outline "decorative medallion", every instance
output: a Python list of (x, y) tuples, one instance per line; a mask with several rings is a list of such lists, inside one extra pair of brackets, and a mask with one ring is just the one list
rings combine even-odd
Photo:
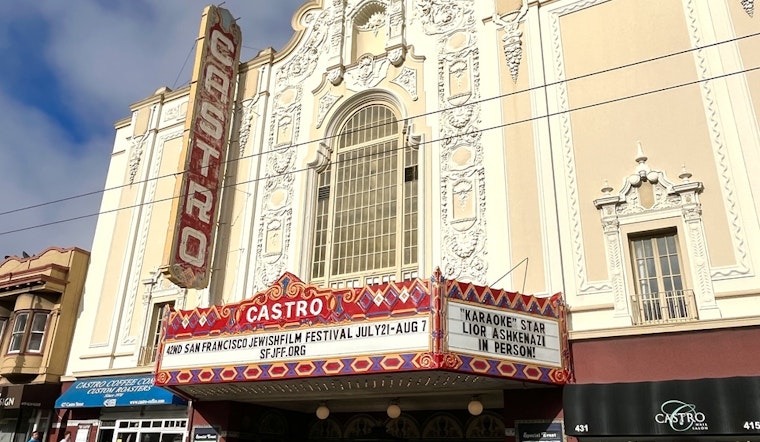
[(372, 31), (375, 37), (384, 26), (386, 23), (386, 15), (384, 11), (379, 11), (372, 14), (368, 19), (366, 23), (362, 25), (356, 27), (361, 31)]
[(389, 60), (385, 58), (377, 60), (370, 54), (365, 54), (359, 60), (357, 65), (347, 70), (345, 74), (346, 78), (346, 87), (355, 91), (361, 91), (378, 85), (386, 76), (387, 71), (390, 64)]
[[(439, 0), (417, 0), (415, 5), (416, 9), (416, 17), (420, 19), (426, 34), (431, 35), (446, 33), (464, 26), (467, 14), (464, 13), (464, 8), (473, 4), (470, 0), (461, 1)], [(473, 12), (468, 10), (469, 13)]]
[(418, 98), (417, 91), (417, 71), (408, 67), (404, 67), (401, 71), (396, 78), (395, 78), (390, 82), (398, 85), (406, 91), (415, 102)]
[(337, 101), (341, 99), (343, 95), (335, 95), (328, 93), (319, 99), (319, 106), (316, 125), (316, 128), (320, 128), (329, 111)]

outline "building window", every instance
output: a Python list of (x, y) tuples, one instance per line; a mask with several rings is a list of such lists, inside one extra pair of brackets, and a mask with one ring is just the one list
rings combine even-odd
[(16, 312), (13, 324), (11, 334), (8, 351), (10, 353), (19, 353), (23, 351), (30, 353), (42, 353), (44, 338), (49, 312), (29, 311)]
[(148, 365), (154, 363), (156, 360), (161, 334), (161, 327), (163, 316), (164, 307), (174, 308), (174, 301), (167, 301), (169, 302), (154, 303), (150, 318), (150, 322), (146, 344), (142, 349), (140, 357), (140, 361), (142, 365)]
[(635, 303), (638, 307), (638, 323), (660, 323), (696, 319), (693, 291), (684, 288), (676, 236), (674, 232), (665, 232), (654, 235), (631, 238), (631, 247), (633, 251), (633, 263), (636, 288)]
[(371, 104), (355, 112), (340, 128), (335, 143), (333, 163), (318, 176), (312, 269), (313, 283), (339, 287), (349, 287), (394, 281), (414, 272), (417, 267), (417, 213), (418, 183), (417, 150), (404, 147), (402, 124), (392, 109), (384, 104)]

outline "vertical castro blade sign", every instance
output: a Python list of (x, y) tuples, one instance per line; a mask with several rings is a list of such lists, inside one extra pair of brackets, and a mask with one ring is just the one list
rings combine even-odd
[(181, 287), (199, 289), (208, 286), (210, 262), (226, 155), (228, 135), (230, 128), (241, 42), (241, 31), (229, 11), (212, 5), (204, 9), (196, 51), (196, 56), (182, 146), (187, 146), (180, 161), (180, 167), (184, 172), (177, 186), (172, 219), (169, 226), (174, 226), (166, 254), (168, 278)]

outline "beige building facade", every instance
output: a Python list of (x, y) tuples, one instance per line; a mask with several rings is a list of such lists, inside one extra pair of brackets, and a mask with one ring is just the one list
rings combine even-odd
[(65, 373), (89, 261), (89, 253), (77, 248), (66, 249), (50, 248), (36, 255), (10, 256), (0, 263), (0, 346), (2, 357), (0, 364), (0, 440), (10, 442), (29, 440), (33, 431), (38, 431), (47, 439), (53, 439), (60, 434), (50, 424), (55, 421), (54, 402), (61, 392), (61, 380)]
[[(281, 51), (267, 50), (235, 66), (234, 85), (217, 72), (195, 85), (213, 91), (235, 89), (231, 115), (194, 104), (200, 100), (189, 88), (172, 91), (164, 88), (132, 106), (130, 115), (117, 123), (112, 157), (96, 232), (86, 290), (67, 370), (71, 380), (152, 373), (161, 350), (163, 309), (187, 310), (234, 304), (269, 289), (286, 271), (310, 286), (339, 290), (430, 278), (439, 268), (443, 278), (545, 298), (560, 292), (567, 311), (571, 383), (622, 383), (760, 376), (757, 359), (760, 318), (760, 181), (760, 58), (760, 23), (751, 0), (316, 0), (305, 3), (293, 16), (294, 36)], [(499, 417), (507, 438), (520, 437), (519, 420), (562, 422), (561, 389), (519, 391), (507, 384), (485, 407)], [(226, 150), (187, 160), (190, 140), (226, 129)], [(191, 433), (194, 408), (176, 404), (153, 408), (156, 418)], [(130, 407), (91, 413), (78, 421), (96, 425), (119, 424), (144, 420)], [(183, 172), (194, 167), (217, 181), (183, 187)], [(630, 434), (603, 434), (564, 423), (570, 437), (610, 437)], [(223, 65), (235, 43), (211, 39)], [(374, 404), (360, 396), (345, 407), (372, 414)], [(701, 370), (694, 351), (724, 355)], [(626, 345), (641, 352), (641, 372), (626, 360)], [(510, 397), (533, 403), (538, 411), (523, 416)], [(253, 395), (239, 398), (243, 403), (273, 407), (270, 401)], [(179, 212), (212, 229), (209, 237), (198, 224), (180, 225)], [(676, 343), (680, 349), (658, 362), (658, 354)], [(194, 269), (176, 272), (177, 255)], [(188, 114), (206, 118), (196, 129)], [(710, 347), (698, 346), (711, 332)], [(745, 428), (745, 433), (758, 437), (759, 429)]]

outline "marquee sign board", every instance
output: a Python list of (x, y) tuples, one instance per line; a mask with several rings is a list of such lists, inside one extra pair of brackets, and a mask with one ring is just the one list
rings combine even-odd
[(190, 87), (190, 96), (183, 140), (184, 151), (180, 160), (180, 169), (184, 172), (177, 184), (170, 226), (173, 226), (166, 251), (167, 277), (173, 282), (184, 288), (205, 288), (208, 283), (208, 276), (221, 188), (231, 120), (242, 37), (240, 29), (228, 10), (211, 5), (204, 10), (197, 46), (195, 66)]
[(558, 322), (541, 318), (537, 316), (533, 317), (492, 308), (483, 307), (477, 304), (451, 301), (448, 306), (449, 351), (471, 353), (498, 359), (509, 359), (557, 367), (561, 367), (561, 338)]
[(305, 284), (287, 272), (269, 288), (240, 303), (185, 311), (166, 311), (157, 365), (156, 384), (169, 387), (224, 382), (241, 382), (308, 377), (431, 370), (442, 370), (557, 384), (567, 382), (565, 354), (564, 309), (558, 297), (538, 298), (446, 280), (438, 274), (431, 280), (416, 280), (360, 288), (330, 289)]

